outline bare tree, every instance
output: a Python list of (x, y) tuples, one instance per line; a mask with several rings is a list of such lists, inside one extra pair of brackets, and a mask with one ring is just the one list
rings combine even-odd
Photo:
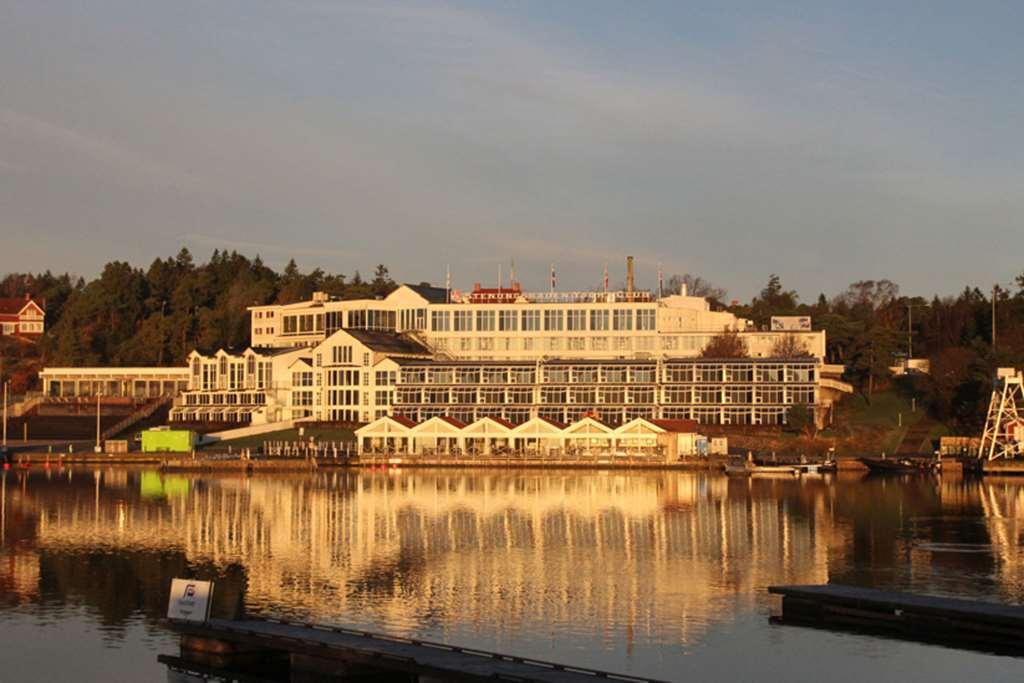
[(745, 358), (750, 357), (746, 343), (739, 335), (736, 331), (727, 330), (711, 338), (700, 354), (702, 358)]
[(724, 302), (728, 292), (723, 288), (718, 287), (701, 277), (687, 273), (673, 275), (668, 279), (666, 287), (668, 293), (679, 293), (681, 289), (682, 285), (686, 284), (687, 294), (691, 296), (703, 297), (720, 303)]
[(771, 351), (771, 356), (777, 358), (791, 358), (808, 357), (812, 355), (804, 342), (792, 334), (785, 334), (773, 344)]

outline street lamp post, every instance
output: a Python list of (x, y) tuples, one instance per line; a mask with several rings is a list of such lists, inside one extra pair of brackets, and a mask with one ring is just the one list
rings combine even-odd
[(922, 308), (927, 307), (927, 304), (917, 304), (907, 303), (905, 305), (908, 311), (908, 325), (907, 332), (908, 342), (907, 361), (909, 370), (909, 360), (913, 357), (912, 334), (913, 333), (912, 326), (912, 313), (914, 308)]
[(8, 400), (9, 382), (4, 380), (3, 387), (3, 406), (2, 413), (3, 411), (2, 442), (2, 446), (6, 449), (7, 443), (8, 409)]
[(101, 453), (101, 418), (100, 420), (101, 412), (101, 392), (97, 392), (96, 401), (96, 441), (94, 451), (96, 453)]

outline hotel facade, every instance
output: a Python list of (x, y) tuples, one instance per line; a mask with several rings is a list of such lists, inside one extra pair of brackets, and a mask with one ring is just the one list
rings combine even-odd
[[(806, 329), (762, 331), (730, 313), (713, 311), (705, 299), (681, 293), (657, 297), (646, 291), (525, 293), (516, 284), (487, 290), (477, 285), (468, 295), (425, 285), (403, 285), (381, 299), (333, 300), (321, 292), (300, 303), (251, 307), (252, 347), (239, 352), (219, 351), (211, 356), (195, 352), (189, 356), (189, 387), (175, 400), (171, 421), (265, 423), (297, 420), (366, 423), (386, 415), (401, 415), (418, 422), (445, 415), (466, 423), (490, 416), (516, 425), (537, 417), (567, 423), (592, 415), (613, 426), (635, 419), (694, 420), (703, 424), (751, 425), (784, 424), (793, 405), (807, 406), (820, 424), (826, 421), (833, 401), (849, 386), (822, 377), (825, 332)], [(713, 337), (732, 331), (745, 343), (750, 357), (738, 359), (701, 358), (700, 353)], [(778, 348), (789, 348), (787, 358), (776, 357)]]

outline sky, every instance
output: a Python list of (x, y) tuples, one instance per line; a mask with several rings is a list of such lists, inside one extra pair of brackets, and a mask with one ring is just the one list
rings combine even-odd
[(553, 262), (561, 290), (599, 286), (607, 262), (613, 284), (623, 282), (625, 255), (636, 256), (639, 286), (656, 287), (656, 272), (697, 274), (728, 290), (730, 298), (750, 299), (774, 272), (806, 301), (837, 293), (855, 280), (890, 278), (907, 294), (952, 294), (969, 285), (1007, 283), (1024, 270), (1024, 41), (1024, 3), (902, 2), (554, 2), (474, 3), (295, 0), (80, 0), (0, 0), (0, 273), (43, 269), (93, 276), (111, 259), (144, 266), (185, 246), (203, 260), (216, 248), (237, 250), (279, 267), (293, 257), (302, 268), (366, 274), (383, 262), (399, 281), (443, 283), (447, 265), (457, 289), (493, 281), (513, 263), (525, 290), (546, 290)]

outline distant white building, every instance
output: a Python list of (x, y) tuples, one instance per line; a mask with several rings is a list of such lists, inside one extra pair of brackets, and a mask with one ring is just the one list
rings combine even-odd
[[(179, 375), (147, 377), (146, 369), (45, 369), (41, 374), (48, 394), (66, 396), (97, 392), (131, 394), (178, 391), (169, 419), (186, 423), (268, 423), (298, 420), (367, 423), (386, 415), (403, 416), (421, 423), (442, 416), (471, 424), (487, 417), (516, 425), (537, 419), (569, 424), (590, 414), (615, 427), (633, 420), (693, 420), (702, 424), (765, 425), (785, 423), (793, 405), (804, 405), (824, 424), (834, 401), (851, 387), (824, 374), (825, 332), (811, 330), (810, 319), (776, 320), (773, 330), (755, 330), (749, 321), (713, 309), (705, 299), (681, 293), (660, 297), (628, 287), (623, 291), (526, 293), (514, 281), (509, 287), (483, 288), (478, 285), (468, 294), (425, 285), (403, 285), (380, 299), (332, 300), (322, 292), (295, 304), (250, 307), (253, 345), (241, 351), (192, 352)], [(746, 345), (750, 358), (700, 358), (701, 352), (716, 335), (733, 331)]]
[(399, 359), (430, 359), (430, 351), (414, 340), (393, 333), (362, 330), (339, 330), (315, 347), (271, 349), (247, 349), (236, 355), (221, 349), (209, 357), (194, 351), (189, 357), (190, 376), (188, 389), (179, 397), (171, 411), (171, 420), (181, 422), (235, 422), (260, 423), (302, 419), (353, 423), (370, 421), (389, 412), (393, 403)]
[(477, 286), (468, 296), (433, 287), (404, 285), (380, 300), (331, 300), (320, 292), (309, 301), (292, 304), (250, 307), (253, 346), (272, 348), (316, 345), (341, 328), (408, 334), (422, 342), (433, 354), (452, 359), (479, 360), (534, 360), (554, 357), (580, 359), (642, 359), (698, 356), (713, 336), (728, 330), (737, 332), (747, 346), (751, 358), (770, 358), (777, 343), (786, 336), (794, 337), (810, 356), (821, 359), (825, 352), (825, 332), (807, 329), (758, 331), (747, 321), (727, 312), (712, 311), (706, 299), (678, 294), (656, 298), (648, 292), (569, 292), (523, 293), (516, 284), (509, 288), (484, 289)]
[[(635, 419), (683, 419), (715, 424), (760, 425), (784, 423), (791, 405), (806, 405), (823, 421), (836, 394), (835, 381), (823, 392), (819, 370), (825, 346), (825, 334), (808, 328), (757, 332), (750, 323), (727, 312), (712, 311), (707, 300), (680, 293), (658, 298), (645, 291), (524, 293), (515, 282), (510, 287), (486, 289), (477, 285), (469, 295), (425, 285), (403, 285), (383, 299), (333, 300), (321, 293), (296, 304), (250, 307), (253, 347), (235, 356), (222, 350), (210, 357), (195, 353), (190, 358), (191, 384), (172, 412), (172, 420), (268, 422), (299, 419), (364, 424), (386, 415), (400, 415), (419, 421), (445, 416), (469, 423), (489, 416), (515, 425), (536, 418), (568, 423), (590, 413), (616, 426)], [(732, 330), (747, 344), (750, 359), (697, 359), (713, 336)], [(795, 338), (807, 355), (781, 359), (771, 357), (780, 340)]]

